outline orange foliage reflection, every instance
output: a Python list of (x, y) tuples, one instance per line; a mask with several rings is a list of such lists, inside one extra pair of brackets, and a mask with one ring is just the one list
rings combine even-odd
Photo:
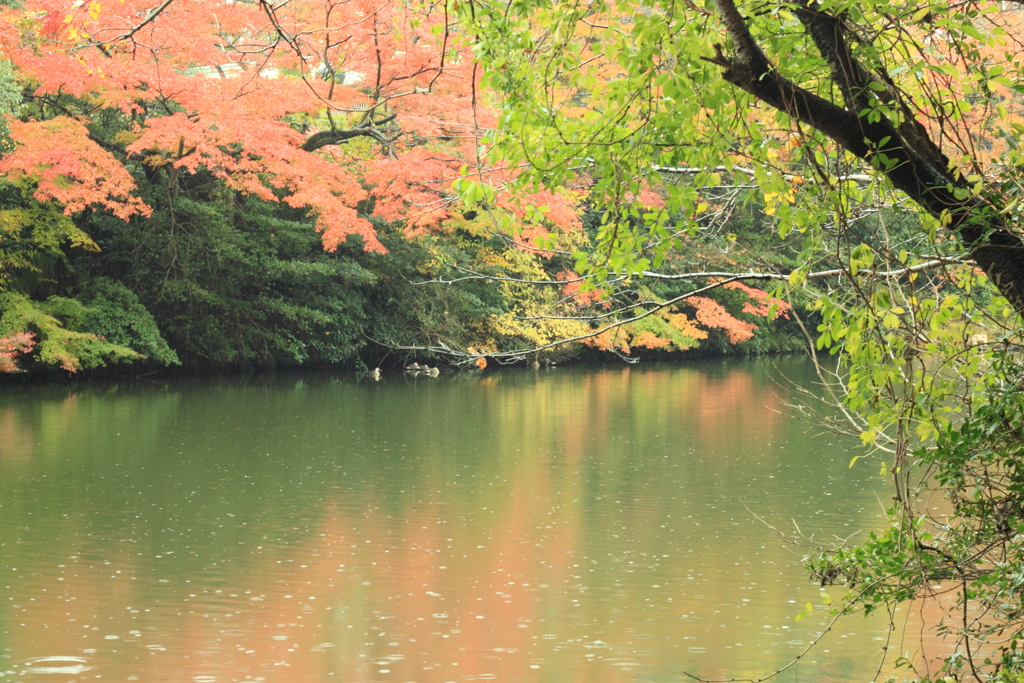
[[(744, 503), (807, 520), (824, 504), (792, 487), (809, 481), (819, 489), (830, 476), (785, 411), (786, 392), (758, 367), (714, 364), (663, 369), (617, 368), (590, 372), (504, 373), (440, 383), (314, 384), (193, 391), (187, 398), (112, 395), (80, 396), (74, 408), (40, 411), (39, 452), (61, 454), (28, 473), (0, 463), (0, 487), (7, 521), (0, 531), (5, 650), (21, 668), (37, 657), (80, 656), (90, 668), (80, 680), (202, 681), (595, 681), (678, 680), (684, 672), (730, 677), (763, 674), (799, 650), (819, 625), (794, 623), (795, 606), (818, 595), (792, 555), (750, 523)], [(857, 646), (808, 664), (817, 680), (841, 680), (879, 651), (868, 637)], [(850, 487), (830, 508), (865, 509), (860, 523), (874, 523), (873, 492)], [(43, 483), (70, 496), (61, 506), (36, 494)], [(150, 427), (125, 444), (115, 439), (139, 423)], [(802, 467), (801, 476), (782, 477), (783, 467)]]

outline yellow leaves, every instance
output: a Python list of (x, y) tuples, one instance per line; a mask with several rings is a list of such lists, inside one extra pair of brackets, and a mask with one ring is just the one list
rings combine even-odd
[[(100, 16), (102, 7), (100, 3), (96, 1), (90, 2), (87, 6), (84, 0), (76, 0), (71, 4), (75, 12), (64, 15), (63, 22), (66, 26), (63, 32), (63, 39), (68, 42), (72, 43), (87, 40), (90, 36), (82, 27), (73, 25), (73, 24), (84, 8), (85, 17), (88, 21), (97, 22)], [(100, 78), (106, 77), (100, 74)]]
[(120, 145), (128, 145), (132, 143), (140, 137), (140, 134), (134, 131), (124, 130), (117, 133), (113, 138), (113, 143)]
[[(502, 282), (499, 286), (506, 301), (512, 304), (510, 310), (489, 317), (481, 321), (479, 334), (486, 336), (503, 337), (514, 337), (533, 347), (542, 346), (558, 339), (581, 336), (590, 332), (590, 326), (581, 321), (568, 318), (574, 313), (579, 302), (576, 296), (567, 297), (562, 287), (539, 287), (515, 282), (520, 279), (525, 281), (547, 279), (551, 277), (544, 272), (542, 260), (535, 252), (528, 252), (513, 248), (495, 250), (484, 247), (476, 255), (476, 259), (488, 268), (499, 268), (510, 280)], [(574, 280), (575, 276), (566, 276), (566, 280)], [(580, 284), (573, 282), (577, 290)]]
[(157, 168), (171, 162), (172, 160), (160, 154), (151, 154), (153, 155), (148, 155), (143, 158), (142, 163), (152, 168)]
[(671, 326), (677, 330), (686, 337), (696, 340), (702, 340), (708, 338), (708, 332), (698, 326), (697, 322), (687, 317), (685, 314), (680, 313), (678, 314), (672, 314), (667, 316), (667, 320)]
[(652, 332), (645, 330), (631, 340), (629, 346), (634, 347), (641, 347), (653, 349), (664, 347), (672, 343), (670, 340), (659, 337)]
[(26, 215), (27, 212), (23, 209), (6, 209), (0, 211), (0, 233), (5, 233), (9, 235), (17, 235), (28, 223)]
[(767, 192), (763, 194), (764, 202), (764, 213), (767, 215), (775, 215), (779, 203), (794, 204), (796, 200), (796, 188), (792, 187), (784, 192)]
[[(85, 0), (74, 0), (72, 6), (77, 10), (85, 6), (87, 14), (91, 20), (96, 21), (99, 17), (102, 8), (100, 2), (94, 0), (86, 5)], [(74, 17), (69, 14), (65, 19), (65, 23), (70, 23)]]
[[(59, 208), (52, 205), (37, 205), (32, 207), (0, 210), (0, 233), (5, 233), (10, 240), (29, 240), (40, 248), (56, 249), (65, 244), (96, 252), (100, 250), (97, 244), (69, 218), (60, 212)], [(22, 266), (32, 267), (28, 262)]]

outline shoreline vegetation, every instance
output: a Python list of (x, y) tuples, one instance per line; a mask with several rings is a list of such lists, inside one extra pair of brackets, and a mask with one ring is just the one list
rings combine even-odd
[(290, 365), (231, 367), (205, 367), (163, 366), (144, 363), (105, 366), (72, 373), (56, 368), (39, 368), (35, 370), (0, 375), (0, 390), (22, 386), (55, 386), (126, 381), (156, 381), (207, 378), (229, 381), (238, 378), (269, 376), (278, 374), (302, 376), (326, 373), (343, 377), (350, 376), (360, 381), (373, 382), (372, 368), (380, 367), (379, 379), (431, 380), (457, 376), (479, 376), (504, 372), (547, 372), (561, 368), (592, 369), (634, 367), (656, 367), (714, 362), (745, 361), (760, 359), (797, 357), (806, 354), (806, 349), (751, 353), (685, 352), (681, 353), (645, 354), (634, 364), (627, 364), (616, 358), (589, 353), (532, 367), (531, 363), (488, 364), (483, 369), (474, 365), (466, 367), (439, 364), (437, 374), (407, 372), (404, 358), (411, 361), (421, 356), (390, 356), (376, 364)]
[[(22, 191), (16, 184), (0, 179), (4, 213), (44, 211), (90, 238), (87, 246), (66, 242), (39, 244), (34, 230), (0, 244), (9, 264), (0, 294), (0, 342), (0, 371), (3, 385), (26, 373), (58, 381), (63, 374), (229, 373), (291, 368), (364, 370), (420, 360), (450, 368), (467, 367), (483, 358), (493, 366), (514, 361), (527, 363), (623, 361), (790, 353), (808, 348), (797, 317), (814, 326), (818, 314), (797, 302), (786, 303), (757, 288), (736, 281), (707, 291), (688, 280), (637, 278), (627, 287), (608, 292), (573, 274), (573, 256), (541, 252), (487, 231), (483, 217), (467, 211), (442, 223), (440, 232), (410, 237), (401, 222), (376, 221), (376, 233), (387, 253), (375, 253), (356, 235), (327, 252), (307, 212), (231, 191), (224, 182), (198, 172), (171, 204), (166, 201), (168, 178), (140, 176), (135, 181), (153, 209), (149, 216), (124, 219), (99, 208), (69, 218)], [(696, 252), (718, 253), (718, 267), (784, 269), (795, 263), (797, 244), (758, 238), (768, 218), (754, 197), (729, 225), (748, 245), (739, 247), (718, 235), (700, 236), (660, 267), (663, 274), (692, 272)], [(584, 214), (582, 240), (599, 227), (600, 215)]]

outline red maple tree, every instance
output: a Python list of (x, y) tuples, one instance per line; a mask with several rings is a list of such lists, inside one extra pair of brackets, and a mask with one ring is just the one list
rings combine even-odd
[[(165, 168), (171, 173), (207, 171), (240, 191), (311, 210), (329, 251), (353, 234), (361, 236), (368, 250), (384, 251), (366, 214), (371, 212), (387, 220), (402, 220), (410, 231), (438, 226), (454, 197), (450, 186), (464, 164), (475, 162), (482, 129), (495, 123), (495, 114), (473, 103), (479, 75), (464, 40), (454, 34), (444, 5), (401, 0), (296, 0), (292, 2), (189, 0), (119, 0), (28, 0), (17, 7), (0, 7), (0, 48), (17, 69), (31, 101), (8, 127), (17, 148), (0, 159), (0, 173), (34, 182), (37, 199), (61, 202), (68, 213), (99, 206), (125, 218), (149, 209), (133, 192), (132, 170)], [(96, 120), (115, 111), (124, 125), (116, 135), (105, 138)]]

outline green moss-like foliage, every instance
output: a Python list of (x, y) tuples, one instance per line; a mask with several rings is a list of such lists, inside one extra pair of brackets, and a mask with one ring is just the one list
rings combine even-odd
[(142, 355), (130, 348), (108, 341), (99, 335), (81, 330), (85, 327), (84, 320), (90, 311), (78, 301), (64, 297), (54, 296), (43, 302), (35, 302), (23, 296), (8, 292), (0, 295), (0, 338), (26, 332), (34, 334), (38, 340), (31, 358), (34, 362), (49, 366), (57, 366), (65, 370), (72, 371), (95, 368), (103, 365), (140, 359)]
[(107, 277), (99, 277), (86, 281), (81, 287), (83, 294), (78, 298), (86, 307), (80, 323), (84, 328), (112, 343), (132, 349), (151, 361), (165, 365), (181, 365), (178, 357), (162, 336), (155, 320), (148, 310), (143, 306), (134, 292)]

